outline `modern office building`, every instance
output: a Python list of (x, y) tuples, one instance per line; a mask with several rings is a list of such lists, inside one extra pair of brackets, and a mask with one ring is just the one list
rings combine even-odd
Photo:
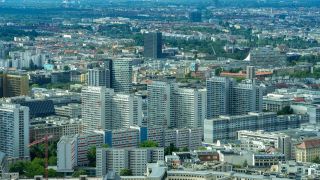
[(220, 115), (238, 115), (245, 114), (249, 112), (262, 112), (262, 102), (263, 94), (262, 88), (251, 81), (247, 83), (238, 83), (233, 79), (225, 77), (213, 77), (208, 79), (206, 83), (207, 89), (207, 117), (208, 119), (216, 117)]
[(160, 32), (149, 32), (144, 34), (144, 57), (157, 59), (162, 57), (162, 33)]
[(88, 86), (103, 86), (107, 88), (111, 88), (111, 69), (106, 69), (108, 68), (100, 67), (102, 68), (98, 68), (88, 69)]
[(0, 97), (10, 97), (19, 96), (28, 95), (29, 91), (29, 83), (28, 76), (24, 74), (10, 74), (3, 72), (1, 72), (0, 77)]
[(202, 13), (199, 11), (193, 11), (189, 13), (189, 18), (190, 22), (201, 22), (202, 20)]
[(29, 146), (28, 148), (29, 142), (29, 108), (15, 104), (2, 104), (0, 107), (0, 151), (4, 152), (9, 159), (29, 159)]
[(251, 50), (248, 56), (244, 61), (248, 61), (250, 65), (263, 68), (282, 67), (286, 65), (287, 64), (286, 55), (286, 54), (279, 53), (281, 52), (276, 50), (275, 50), (271, 47), (259, 47)]
[(133, 176), (141, 176), (145, 174), (147, 170), (147, 163), (155, 163), (158, 161), (164, 161), (164, 148), (123, 148), (119, 149), (115, 148), (97, 148), (97, 154), (96, 171), (97, 177), (102, 177), (106, 175), (108, 171), (114, 171), (119, 174), (122, 169), (131, 169)]
[(120, 58), (122, 59), (118, 59), (112, 60), (111, 82), (111, 85), (114, 90), (114, 92), (121, 92), (130, 93), (132, 90), (132, 60), (127, 58)]

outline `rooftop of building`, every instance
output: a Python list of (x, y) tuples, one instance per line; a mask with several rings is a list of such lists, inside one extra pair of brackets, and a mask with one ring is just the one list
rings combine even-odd
[(320, 138), (316, 138), (312, 139), (307, 139), (303, 140), (303, 142), (301, 144), (297, 145), (297, 148), (302, 149), (309, 149), (316, 148), (320, 148)]

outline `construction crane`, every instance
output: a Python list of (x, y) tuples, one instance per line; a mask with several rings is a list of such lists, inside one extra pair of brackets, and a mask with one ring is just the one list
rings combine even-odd
[(36, 140), (29, 144), (28, 147), (34, 146), (35, 145), (40, 144), (44, 142), (45, 142), (45, 179), (48, 180), (48, 140), (49, 140), (53, 138), (53, 135), (47, 135), (42, 138), (38, 140)]

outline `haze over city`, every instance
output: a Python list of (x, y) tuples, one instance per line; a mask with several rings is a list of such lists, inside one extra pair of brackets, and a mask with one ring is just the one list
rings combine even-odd
[(320, 179), (320, 0), (0, 0), (0, 179), (23, 179), (126, 180), (253, 180)]

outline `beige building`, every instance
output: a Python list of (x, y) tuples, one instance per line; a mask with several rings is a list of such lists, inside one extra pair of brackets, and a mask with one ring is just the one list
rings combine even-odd
[(316, 139), (307, 139), (305, 140), (300, 144), (296, 146), (296, 160), (299, 162), (312, 162), (315, 158), (320, 157), (320, 138)]

